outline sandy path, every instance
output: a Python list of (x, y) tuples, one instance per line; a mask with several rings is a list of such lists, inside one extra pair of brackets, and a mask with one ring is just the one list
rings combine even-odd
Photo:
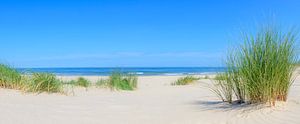
[[(178, 76), (147, 76), (145, 77), (139, 77), (139, 89), (135, 91), (127, 91), (113, 92), (103, 89), (89, 88), (87, 91), (82, 88), (74, 88), (75, 95), (66, 96), (57, 94), (42, 94), (38, 95), (30, 94), (23, 94), (14, 90), (0, 89), (0, 123), (3, 124), (57, 124), (223, 124), (227, 123), (232, 124), (236, 123), (241, 124), (241, 123), (282, 124), (284, 123), (295, 124), (300, 124), (300, 78), (298, 78), (294, 84), (290, 94), (288, 103), (284, 103), (274, 108), (265, 108), (255, 109), (260, 106), (245, 107), (237, 106), (231, 107), (218, 101), (220, 100), (205, 87), (211, 80), (199, 80), (196, 84), (187, 86), (170, 86), (169, 84), (178, 78)], [(87, 77), (92, 80), (96, 80), (100, 77)], [(70, 79), (75, 77), (61, 77), (64, 79)]]

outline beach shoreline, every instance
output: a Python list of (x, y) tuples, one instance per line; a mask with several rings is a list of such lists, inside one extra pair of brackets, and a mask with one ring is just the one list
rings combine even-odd
[(54, 74), (60, 76), (108, 76), (113, 72), (121, 72), (125, 74), (131, 74), (139, 76), (171, 76), (176, 75), (174, 76), (187, 75), (206, 75), (215, 74), (219, 72), (223, 72), (224, 71), (224, 67), (118, 67), (86, 67), (68, 68), (64, 68), (60, 67), (62, 68), (16, 68), (17, 70), (23, 74), (30, 74), (33, 72), (37, 73), (40, 72), (45, 73), (45, 72)]
[[(93, 83), (94, 83), (98, 80), (101, 79), (105, 79), (109, 78), (109, 76), (95, 75), (58, 75), (57, 78), (62, 80), (65, 81), (75, 80), (79, 78), (80, 77), (86, 78), (87, 79)], [(154, 77), (158, 78), (163, 77), (175, 78), (177, 79), (181, 77), (192, 76), (200, 78), (206, 78), (211, 79), (215, 77), (217, 75), (215, 74), (198, 74), (196, 75), (137, 75), (138, 78), (156, 78)]]

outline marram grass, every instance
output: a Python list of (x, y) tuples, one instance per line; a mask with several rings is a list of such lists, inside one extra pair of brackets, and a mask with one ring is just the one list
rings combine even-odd
[(58, 80), (54, 74), (44, 73), (35, 73), (31, 76), (33, 77), (30, 77), (27, 88), (27, 91), (31, 92), (35, 92), (42, 93), (40, 92), (57, 93), (62, 93), (63, 91), (63, 86), (62, 81)]
[(0, 64), (0, 87), (3, 88), (15, 89), (19, 89), (23, 88), (24, 84), (23, 86), (22, 78), (21, 74), (19, 72), (13, 68), (9, 67), (9, 66), (4, 64)]
[(297, 61), (296, 48), (295, 44), (296, 40), (296, 34), (293, 30), (285, 33), (271, 26), (264, 28), (255, 35), (245, 35), (243, 39), (244, 43), (238, 48), (230, 54), (228, 55), (226, 63), (227, 67), (227, 71), (219, 76), (222, 77), (216, 81), (216, 86), (213, 90), (222, 100), (231, 103), (236, 100), (240, 103), (268, 103), (274, 106), (276, 101), (286, 101), (290, 87), (294, 79), (292, 75), (295, 68), (295, 64)]
[(109, 78), (108, 85), (111, 89), (122, 90), (133, 90), (137, 88), (137, 76), (128, 74), (124, 74), (120, 72), (116, 71), (112, 73)]
[(62, 90), (62, 84), (60, 80), (56, 79), (55, 75), (43, 73), (35, 73), (31, 76), (26, 75), (22, 76), (17, 70), (8, 66), (9, 65), (0, 64), (0, 87), (4, 88), (15, 89), (24, 91), (37, 92), (61, 92)]
[(76, 80), (71, 80), (70, 83), (76, 86), (79, 86), (87, 88), (88, 87), (91, 85), (91, 82), (88, 80), (82, 77), (80, 77)]
[[(15, 69), (3, 64), (0, 64), (0, 87), (3, 88), (16, 89), (29, 92), (39, 93), (43, 92), (54, 93), (63, 93), (64, 91), (63, 86), (64, 84), (68, 85), (77, 86), (81, 86), (86, 88), (90, 86), (91, 86), (91, 82), (85, 78), (81, 77), (76, 80), (72, 80), (70, 81), (64, 82), (58, 79), (57, 78), (54, 74), (46, 73), (34, 73), (31, 75), (25, 75), (23, 76), (16, 70)], [(107, 87), (112, 89), (113, 90), (135, 90), (137, 87), (137, 76), (128, 74), (124, 74), (120, 72), (116, 71), (109, 76), (109, 79), (104, 80), (104, 79), (100, 80), (96, 82), (96, 87)]]
[(100, 88), (104, 88), (108, 87), (109, 81), (110, 80), (104, 79), (100, 79), (95, 83), (96, 87)]
[(200, 79), (201, 78), (199, 78), (192, 76), (184, 76), (186, 77), (182, 77), (178, 79), (174, 82), (170, 85), (187, 85), (192, 83)]
[(137, 87), (137, 79), (138, 79), (136, 75), (129, 74), (125, 74), (123, 73), (118, 71), (114, 71), (109, 77), (109, 79), (101, 79), (96, 82), (96, 87), (107, 87), (111, 89), (112, 90), (135, 90)]

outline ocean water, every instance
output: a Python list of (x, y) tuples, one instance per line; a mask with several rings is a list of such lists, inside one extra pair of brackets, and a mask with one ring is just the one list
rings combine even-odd
[(135, 67), (115, 68), (107, 68), (103, 67), (101, 68), (17, 68), (17, 70), (24, 74), (26, 74), (36, 72), (42, 72), (53, 73), (57, 75), (71, 75), (78, 76), (76, 75), (95, 76), (105, 76), (111, 74), (111, 72), (116, 71), (120, 71), (124, 73), (131, 74), (151, 76), (152, 75), (186, 75), (207, 74), (211, 74), (225, 71), (223, 67)]

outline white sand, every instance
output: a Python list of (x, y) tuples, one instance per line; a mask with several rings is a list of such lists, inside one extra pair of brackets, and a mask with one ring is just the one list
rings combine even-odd
[[(218, 98), (212, 93), (206, 87), (210, 80), (200, 80), (195, 85), (183, 86), (170, 86), (170, 83), (177, 79), (179, 76), (147, 76), (145, 77), (139, 77), (139, 83), (138, 90), (134, 91), (124, 91), (114, 92), (104, 89), (89, 88), (87, 91), (83, 88), (74, 88), (75, 96), (71, 95), (67, 96), (58, 94), (41, 94), (37, 95), (31, 94), (24, 94), (14, 90), (0, 89), (0, 124), (236, 124), (242, 124), (246, 123), (253, 124), (300, 124), (300, 77), (294, 83), (287, 103), (279, 104), (275, 107), (261, 108), (258, 106), (247, 107), (237, 106), (232, 107), (220, 102)], [(96, 80), (100, 77), (86, 77), (92, 80)], [(62, 77), (65, 80), (77, 77)]]

